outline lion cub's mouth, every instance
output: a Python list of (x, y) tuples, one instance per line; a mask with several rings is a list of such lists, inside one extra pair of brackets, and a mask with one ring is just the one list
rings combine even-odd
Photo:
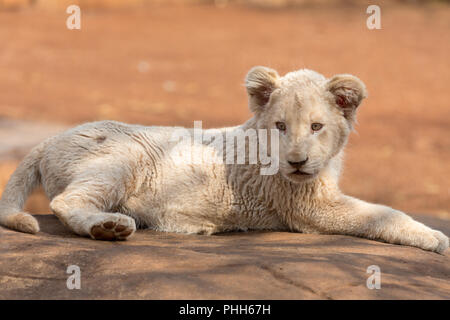
[(291, 173), (291, 174), (296, 175), (313, 175), (310, 173), (306, 173), (308, 172), (301, 171), (297, 169), (297, 170)]

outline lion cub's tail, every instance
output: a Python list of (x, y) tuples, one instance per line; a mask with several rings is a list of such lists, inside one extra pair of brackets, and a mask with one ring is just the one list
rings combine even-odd
[(39, 163), (40, 163), (43, 146), (42, 145), (38, 145), (24, 158), (10, 178), (6, 186), (0, 201), (0, 225), (19, 231), (33, 234), (39, 232), (39, 225), (37, 220), (29, 214), (22, 211), (26, 200), (35, 187), (37, 187), (40, 182), (40, 178)]

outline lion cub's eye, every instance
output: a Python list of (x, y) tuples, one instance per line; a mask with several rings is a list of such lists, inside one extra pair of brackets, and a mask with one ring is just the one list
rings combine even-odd
[(319, 123), (312, 123), (311, 125), (311, 129), (314, 131), (319, 131), (321, 128), (322, 130), (323, 124)]
[(283, 122), (276, 122), (276, 125), (277, 129), (281, 131), (285, 131), (286, 129), (286, 124)]

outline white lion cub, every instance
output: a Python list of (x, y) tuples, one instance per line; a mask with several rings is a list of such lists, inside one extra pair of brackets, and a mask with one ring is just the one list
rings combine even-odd
[[(343, 151), (353, 124), (356, 110), (366, 95), (365, 85), (357, 78), (348, 74), (337, 75), (329, 79), (311, 70), (299, 70), (280, 77), (275, 70), (264, 67), (254, 67), (246, 76), (246, 86), (253, 118), (238, 127), (207, 130), (202, 131), (216, 138), (192, 144), (186, 139), (181, 142), (173, 139), (174, 133), (188, 129), (169, 127), (148, 127), (109, 121), (87, 123), (48, 139), (33, 149), (25, 158), (11, 177), (0, 201), (0, 225), (23, 232), (36, 233), (40, 230), (36, 219), (22, 210), (28, 195), (40, 182), (51, 201), (50, 207), (60, 221), (76, 234), (102, 240), (125, 240), (135, 232), (136, 224), (160, 231), (211, 234), (224, 231), (256, 229), (287, 230), (296, 232), (351, 235), (398, 244), (407, 245), (442, 253), (449, 245), (449, 237), (414, 220), (404, 213), (382, 205), (368, 203), (342, 194), (338, 187), (338, 182)], [(270, 149), (272, 159), (276, 159), (278, 167), (274, 174), (260, 174), (264, 164), (259, 160), (253, 163), (247, 154), (240, 163), (229, 161), (188, 161), (187, 153), (201, 154), (204, 159), (223, 160), (230, 151), (220, 144), (211, 141), (226, 141), (229, 133), (254, 132), (258, 143), (272, 139), (264, 133), (277, 132), (276, 154)], [(246, 139), (243, 147), (234, 147), (231, 151), (243, 152), (252, 149), (255, 139)]]

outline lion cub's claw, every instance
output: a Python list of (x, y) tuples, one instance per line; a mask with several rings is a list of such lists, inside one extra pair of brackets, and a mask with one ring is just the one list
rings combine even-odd
[(111, 216), (100, 222), (91, 227), (90, 231), (90, 235), (93, 239), (98, 240), (107, 240), (111, 241), (118, 240), (125, 240), (129, 237), (135, 232), (136, 228), (135, 222), (132, 218), (124, 216), (119, 216), (111, 215)]

